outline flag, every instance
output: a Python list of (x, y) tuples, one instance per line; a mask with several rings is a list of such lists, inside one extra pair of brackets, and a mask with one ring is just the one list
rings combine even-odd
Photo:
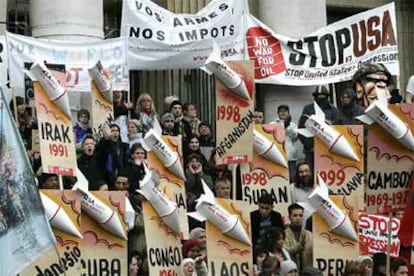
[(2, 91), (0, 87), (0, 250), (0, 275), (16, 275), (40, 256), (53, 247), (56, 242), (52, 231), (43, 209), (37, 185), (19, 133), (12, 118)]

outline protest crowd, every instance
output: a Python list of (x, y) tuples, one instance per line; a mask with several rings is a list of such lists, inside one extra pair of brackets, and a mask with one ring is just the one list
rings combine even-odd
[[(77, 120), (73, 127), (76, 141), (78, 167), (88, 180), (90, 190), (124, 191), (130, 200), (135, 210), (135, 225), (128, 233), (128, 262), (130, 275), (148, 275), (148, 267), (144, 227), (141, 204), (144, 199), (137, 191), (140, 187), (140, 181), (144, 178), (147, 153), (142, 144), (143, 138), (148, 131), (161, 125), (163, 135), (182, 137), (182, 159), (185, 169), (186, 206), (188, 212), (194, 211), (197, 198), (203, 193), (202, 179), (214, 193), (216, 197), (231, 199), (236, 194), (231, 191), (233, 182), (240, 186), (239, 173), (234, 180), (229, 165), (216, 165), (214, 160), (215, 150), (215, 131), (210, 122), (203, 121), (197, 117), (197, 107), (191, 102), (182, 103), (176, 96), (166, 98), (164, 104), (166, 110), (155, 110), (151, 94), (141, 93), (135, 103), (128, 102), (121, 91), (113, 91), (114, 121), (104, 126), (102, 138), (93, 133), (90, 123), (90, 110), (82, 109), (77, 112)], [(286, 144), (293, 202), (288, 209), (289, 217), (283, 217), (274, 208), (273, 198), (268, 194), (262, 195), (258, 201), (258, 210), (251, 213), (251, 225), (254, 271), (254, 275), (322, 275), (313, 265), (312, 219), (304, 216), (304, 208), (296, 203), (305, 200), (314, 185), (313, 156), (313, 139), (297, 135), (296, 128), (304, 126), (307, 117), (315, 113), (312, 104), (304, 106), (300, 122), (293, 123), (288, 105), (284, 104), (275, 107), (278, 115), (274, 122), (282, 123), (286, 131)], [(390, 102), (394, 100), (388, 88), (391, 84), (391, 76), (385, 67), (380, 64), (367, 64), (354, 75), (353, 86), (339, 92), (339, 105), (335, 107), (329, 99), (330, 91), (324, 86), (318, 86), (312, 95), (314, 100), (324, 112), (330, 124), (358, 124), (357, 116), (361, 115), (370, 102), (378, 97), (375, 93), (383, 92)], [(42, 173), (41, 153), (32, 147), (32, 131), (38, 128), (36, 116), (20, 96), (9, 103), (16, 121), (34, 171), (37, 177), (39, 189), (59, 189), (58, 175)], [(189, 217), (189, 227), (190, 239), (182, 241), (183, 266), (184, 275), (208, 275), (205, 225)], [(386, 253), (377, 253), (373, 255), (362, 256), (354, 262), (347, 263), (344, 275), (386, 275)], [(409, 275), (395, 272), (408, 267), (404, 260), (395, 257), (391, 265), (391, 275)], [(76, 181), (75, 177), (65, 177), (63, 179), (63, 189), (71, 189)], [(271, 123), (263, 121), (263, 112), (256, 110), (254, 118), (256, 124)], [(124, 116), (128, 118), (125, 124), (116, 124), (118, 118)], [(297, 152), (300, 141), (303, 145), (303, 153)]]
[[(163, 275), (205, 276), (209, 275), (300, 276), (342, 275), (347, 276), (396, 276), (413, 275), (414, 153), (414, 74), (409, 78), (406, 87), (398, 89), (399, 71), (395, 7), (392, 3), (346, 18), (299, 39), (277, 34), (249, 13), (248, 1), (213, 0), (197, 15), (166, 13), (152, 1), (123, 1), (120, 38), (81, 43), (36, 39), (9, 33), (5, 35), (11, 92), (5, 97), (1, 86), (0, 119), (0, 244), (12, 249), (0, 251), (0, 274), (20, 269), (21, 276), (36, 272), (40, 275), (70, 274), (84, 270), (83, 275)], [(195, 74), (182, 76), (188, 87), (181, 90), (181, 82), (168, 92), (151, 91), (146, 72), (181, 68)], [(300, 97), (286, 95), (300, 86)], [(169, 85), (179, 78), (172, 73), (168, 78)], [(20, 134), (21, 139), (10, 139), (12, 132)], [(270, 85), (278, 85), (275, 94)], [(20, 257), (34, 254), (33, 259)], [(15, 244), (9, 238), (17, 236)]]

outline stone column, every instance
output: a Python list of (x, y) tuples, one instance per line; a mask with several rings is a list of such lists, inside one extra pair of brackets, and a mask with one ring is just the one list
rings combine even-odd
[(61, 1), (39, 0), (30, 0), (31, 21), (32, 33), (33, 37), (52, 39), (58, 40), (91, 41), (104, 38), (103, 25), (103, 0), (71, 0)]

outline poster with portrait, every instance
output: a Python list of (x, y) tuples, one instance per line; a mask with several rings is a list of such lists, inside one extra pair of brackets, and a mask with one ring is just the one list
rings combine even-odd
[[(357, 198), (360, 208), (363, 208), (364, 198), (364, 131), (362, 125), (337, 125), (331, 126), (338, 135), (334, 140), (338, 141), (329, 147), (318, 138), (314, 139), (315, 146), (314, 150), (315, 158), (315, 178), (318, 174), (328, 186), (332, 193), (339, 195), (344, 195)], [(338, 154), (345, 151), (349, 151), (348, 155)], [(358, 160), (351, 158), (352, 156), (356, 157)], [(342, 147), (345, 149), (338, 149)]]
[[(375, 122), (368, 126), (367, 145), (367, 151), (366, 200), (366, 212), (371, 213), (387, 213), (402, 210), (406, 207), (409, 196), (410, 186), (414, 171), (414, 149), (406, 146), (409, 144), (414, 145), (412, 133), (414, 132), (414, 105), (410, 104), (401, 104), (397, 105), (388, 105), (380, 115), (384, 122), (392, 127), (399, 126), (398, 133), (394, 131), (390, 133), (390, 128), (384, 128)], [(395, 138), (400, 136), (400, 139)]]
[(82, 255), (80, 245), (82, 241), (82, 235), (80, 230), (81, 216), (81, 210), (80, 195), (78, 191), (45, 189), (41, 191), (41, 199), (53, 231), (57, 243), (55, 249), (48, 252), (34, 262), (23, 271), (20, 275), (57, 275), (61, 274), (74, 275), (81, 275), (81, 261)]
[[(252, 246), (223, 233), (219, 228), (207, 220), (206, 223), (206, 231), (207, 251), (209, 275), (213, 276), (226, 275), (250, 275), (250, 272), (253, 271), (252, 256)], [(238, 221), (237, 221), (244, 230), (251, 242), (249, 205), (245, 202), (220, 198), (216, 198), (216, 202), (219, 206), (219, 208), (224, 208), (229, 214), (238, 216)], [(233, 236), (240, 236), (238, 235), (233, 233)]]
[(215, 156), (216, 164), (227, 164), (251, 162), (253, 155), (253, 128), (254, 124), (253, 119), (254, 99), (255, 91), (253, 71), (253, 63), (249, 61), (229, 61), (223, 66), (225, 71), (229, 71), (228, 66), (237, 76), (230, 74), (228, 83), (234, 83), (235, 87), (231, 88), (226, 87), (220, 79), (216, 73), (216, 154)]
[(127, 229), (124, 218), (125, 210), (125, 192), (121, 191), (93, 191), (88, 193), (93, 195), (96, 199), (84, 194), (82, 200), (87, 200), (92, 208), (94, 206), (100, 210), (106, 209), (105, 213), (112, 213), (109, 219), (100, 224), (90, 216), (83, 210), (81, 229), (83, 236), (83, 241), (81, 245), (82, 259), (82, 265), (81, 272), (87, 275), (95, 274), (100, 275), (127, 275), (128, 271), (127, 260)]
[(285, 133), (284, 126), (279, 123), (272, 123), (261, 125), (255, 125), (254, 134), (254, 150), (252, 162), (240, 164), (241, 172), (241, 186), (242, 200), (250, 205), (253, 209), (257, 208), (259, 198), (266, 193), (270, 194), (274, 201), (274, 209), (281, 213), (284, 218), (288, 216), (287, 208), (292, 202), (291, 194), (289, 186), (289, 174), (287, 154), (284, 145)]
[(317, 213), (314, 213), (312, 217), (313, 221), (313, 246), (314, 266), (321, 270), (324, 275), (342, 275), (347, 261), (358, 259), (359, 251), (358, 238), (357, 234), (358, 228), (358, 201), (357, 197), (351, 197), (344, 195), (329, 196), (330, 200), (323, 203), (327, 210), (332, 209), (340, 210), (345, 215), (344, 220), (338, 227), (333, 229), (333, 226), (328, 224), (326, 219)]

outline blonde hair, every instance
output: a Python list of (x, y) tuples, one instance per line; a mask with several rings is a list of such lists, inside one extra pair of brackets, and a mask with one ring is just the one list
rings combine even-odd
[(145, 111), (144, 110), (142, 103), (145, 100), (150, 100), (151, 102), (151, 108), (154, 113), (155, 107), (154, 109), (154, 104), (151, 96), (147, 93), (142, 93), (138, 98), (136, 103), (136, 107), (135, 111), (137, 115), (138, 114)]

